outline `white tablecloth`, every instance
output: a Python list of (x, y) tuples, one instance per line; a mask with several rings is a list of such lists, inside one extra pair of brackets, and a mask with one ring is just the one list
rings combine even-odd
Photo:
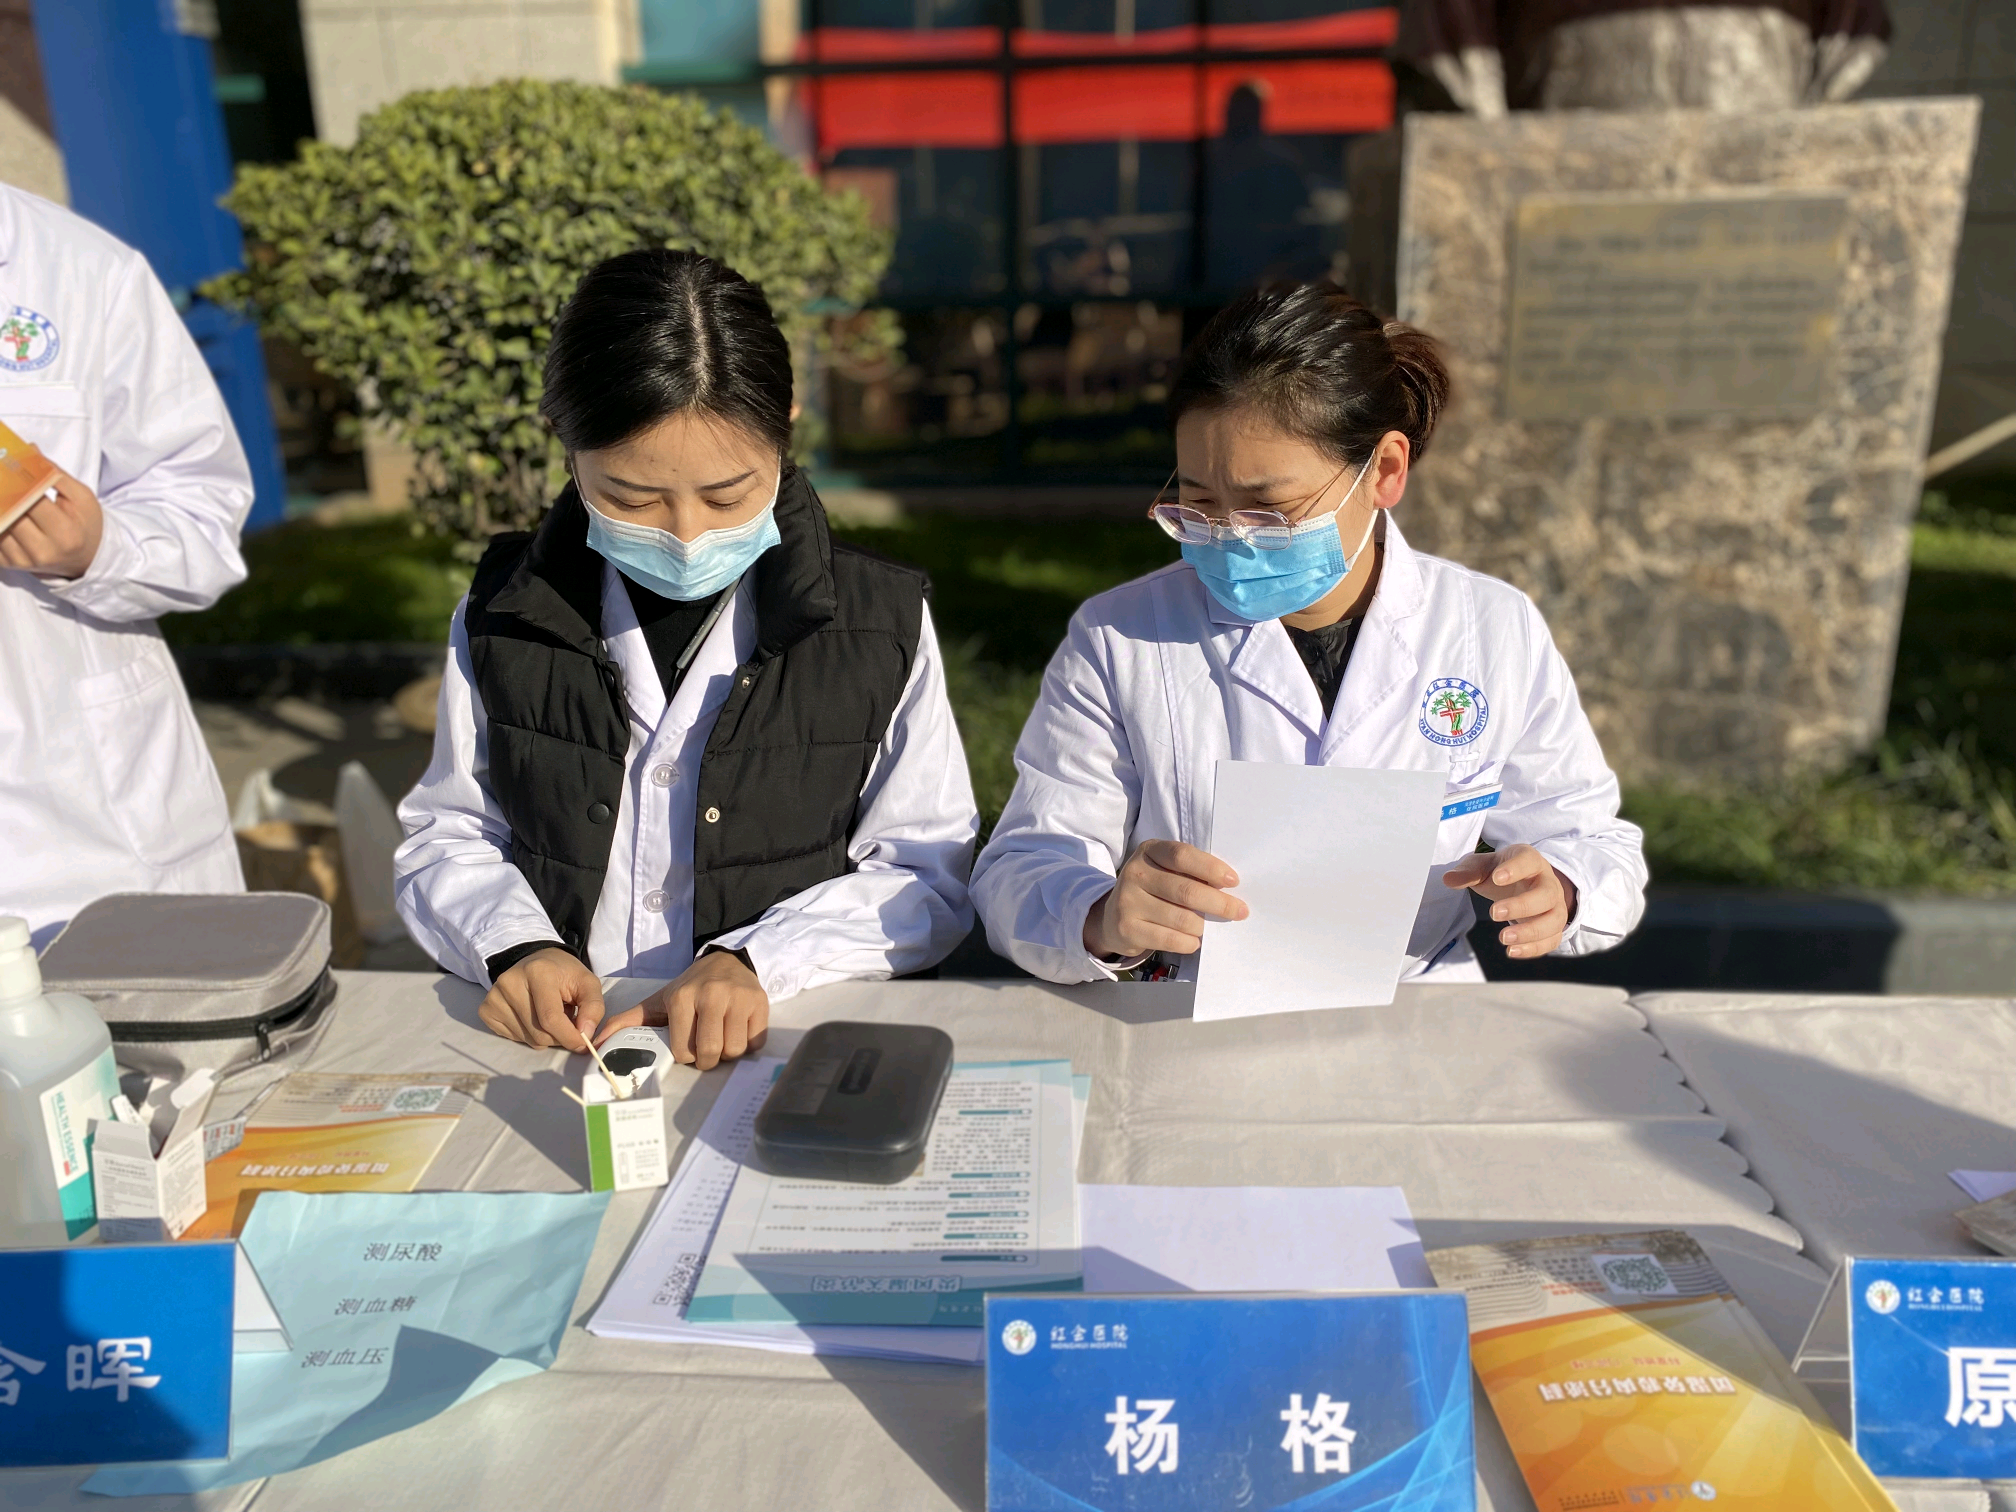
[[(1680, 1225), (1701, 1237), (1782, 1348), (1791, 1349), (1824, 1281), (1782, 1219), (1618, 990), (1539, 984), (1405, 988), (1394, 1006), (1210, 1024), (1189, 1022), (1186, 988), (1121, 984), (1066, 990), (1031, 983), (945, 982), (831, 987), (779, 1005), (775, 1049), (788, 1049), (791, 1032), (833, 1017), (929, 1021), (950, 1031), (962, 1057), (1065, 1056), (1094, 1077), (1081, 1175), (1087, 1181), (1211, 1184), (1400, 1184), (1431, 1247), (1507, 1236)], [(552, 1371), (502, 1388), (408, 1431), (267, 1482), (171, 1501), (176, 1507), (290, 1509), (643, 1508), (915, 1511), (983, 1506), (982, 1372), (953, 1366), (817, 1359), (598, 1339), (570, 1328)], [(429, 1186), (565, 1191), (585, 1182), (578, 1112), (561, 1094), (563, 1058), (499, 1042), (475, 1021), (476, 990), (449, 978), (346, 974), (336, 1023), (313, 1062), (318, 1069), (487, 1069), (495, 1078), (430, 1170)], [(615, 1197), (575, 1308), (577, 1326), (597, 1301), (657, 1194)], [(1480, 1508), (1531, 1512), (1531, 1502), (1480, 1396)], [(0, 1502), (14, 1508), (109, 1504), (77, 1494), (80, 1474), (0, 1475)], [(675, 1071), (669, 1116), (682, 1147), (726, 1077)]]
[[(2016, 999), (1652, 993), (1633, 1000), (1711, 1111), (1728, 1122), (1727, 1141), (1748, 1158), (1754, 1175), (1778, 1200), (1779, 1213), (1804, 1235), (1807, 1255), (1830, 1272), (1848, 1256), (1984, 1255), (1951, 1216), (1970, 1200), (1947, 1177), (1951, 1169), (2016, 1170)], [(1968, 1491), (1898, 1493), (1925, 1506), (2016, 1509), (2016, 1486), (2000, 1484)]]
[(1728, 1140), (1751, 1161), (1755, 1175), (1778, 1200), (1780, 1213), (1804, 1235), (1809, 1256), (1830, 1270), (1848, 1255), (1981, 1255), (1951, 1216), (1970, 1200), (1947, 1177), (1953, 1169), (2016, 1170), (2016, 999), (1654, 993), (1634, 999), (1693, 1087), (1729, 1126)]

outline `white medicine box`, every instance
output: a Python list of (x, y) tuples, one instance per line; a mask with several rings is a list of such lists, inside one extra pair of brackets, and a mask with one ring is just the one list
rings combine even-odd
[(660, 1031), (639, 1026), (622, 1031), (598, 1048), (618, 1082), (614, 1087), (590, 1061), (584, 1072), (582, 1096), (591, 1190), (624, 1191), (665, 1185), (669, 1177), (662, 1072), (672, 1061), (668, 1042)]
[(176, 1240), (207, 1210), (204, 1119), (215, 1086), (210, 1071), (200, 1069), (171, 1091), (166, 1107), (135, 1112), (123, 1096), (113, 1102), (114, 1117), (94, 1122), (91, 1163), (100, 1239), (108, 1243), (162, 1242)]

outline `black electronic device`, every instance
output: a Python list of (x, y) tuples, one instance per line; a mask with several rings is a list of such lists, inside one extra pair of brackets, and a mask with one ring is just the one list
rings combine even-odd
[(925, 1026), (833, 1021), (809, 1030), (783, 1069), (754, 1120), (753, 1146), (761, 1165), (775, 1174), (880, 1184), (897, 1182), (918, 1169), (952, 1067), (953, 1041), (943, 1031)]

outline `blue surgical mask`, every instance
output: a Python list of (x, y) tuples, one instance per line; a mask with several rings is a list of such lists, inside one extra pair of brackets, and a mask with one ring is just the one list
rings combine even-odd
[[(1225, 538), (1206, 544), (1184, 543), (1180, 553), (1219, 604), (1237, 616), (1256, 623), (1294, 613), (1319, 601), (1342, 583), (1368, 542), (1377, 517), (1375, 513), (1357, 547), (1347, 555), (1342, 546), (1336, 516), (1337, 510), (1293, 527), (1288, 546), (1270, 551), (1235, 538)], [(1344, 497), (1347, 501), (1366, 471), (1363, 467)]]
[(738, 526), (706, 530), (689, 542), (664, 529), (611, 518), (588, 505), (587, 545), (633, 580), (663, 597), (686, 603), (709, 597), (737, 581), (764, 552), (782, 542), (775, 516), (776, 492), (760, 514)]

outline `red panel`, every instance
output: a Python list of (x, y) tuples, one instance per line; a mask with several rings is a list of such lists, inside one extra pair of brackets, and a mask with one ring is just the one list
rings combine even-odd
[(1112, 67), (1055, 68), (1030, 71), (1016, 75), (1016, 128), (1019, 141), (1040, 144), (1121, 140), (1187, 140), (1198, 134), (1197, 72), (1187, 64)]
[(1310, 60), (1253, 64), (1220, 63), (1207, 66), (1208, 119), (1213, 136), (1222, 133), (1226, 102), (1233, 90), (1243, 83), (1261, 83), (1266, 99), (1263, 114), (1264, 129), (1271, 134), (1361, 133), (1384, 130), (1393, 124), (1395, 85), (1390, 68), (1381, 60)]
[(1197, 69), (1183, 64), (1041, 69), (1016, 77), (1016, 128), (1019, 141), (1042, 144), (1122, 140), (1187, 140), (1199, 134), (1221, 134), (1228, 97), (1242, 84), (1259, 83), (1266, 97), (1264, 128), (1274, 134), (1358, 133), (1382, 130), (1393, 124), (1394, 80), (1386, 63), (1371, 60), (1312, 60), (1247, 64), (1225, 63), (1206, 66), (1202, 122), (1198, 120)]
[(835, 75), (806, 80), (816, 125), (818, 155), (824, 160), (847, 148), (931, 146), (953, 148), (994, 148), (1003, 145), (1002, 98), (999, 75), (983, 72), (932, 72), (915, 74)]

